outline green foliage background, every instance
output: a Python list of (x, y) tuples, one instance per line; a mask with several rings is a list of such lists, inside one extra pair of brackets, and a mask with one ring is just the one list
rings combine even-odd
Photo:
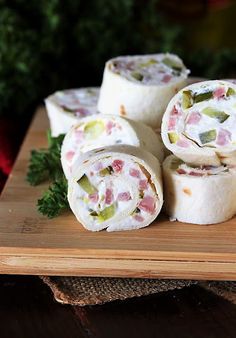
[(56, 89), (100, 84), (105, 61), (114, 56), (122, 54), (147, 53), (167, 51), (178, 53), (192, 71), (192, 75), (203, 76), (211, 78), (229, 77), (236, 68), (236, 49), (221, 49), (217, 52), (206, 49), (192, 51), (185, 42), (187, 31), (185, 26), (171, 22), (159, 10), (157, 0), (118, 0), (114, 1), (106, 0), (66, 0), (30, 0), (1, 0), (0, 5), (0, 114), (30, 114), (34, 106), (40, 102), (46, 96)]

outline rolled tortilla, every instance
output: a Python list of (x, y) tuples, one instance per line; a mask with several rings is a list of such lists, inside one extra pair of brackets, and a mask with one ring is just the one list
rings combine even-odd
[(93, 231), (98, 231), (106, 228), (109, 231), (115, 231), (136, 229), (148, 226), (157, 216), (161, 209), (163, 202), (163, 198), (161, 174), (159, 162), (156, 157), (142, 149), (136, 147), (124, 145), (110, 147), (97, 149), (86, 153), (81, 156), (73, 167), (73, 172), (68, 184), (68, 199), (71, 209), (80, 223), (87, 229)]
[(69, 89), (71, 90), (58, 91), (51, 95), (45, 99), (45, 103), (50, 123), (51, 132), (54, 137), (58, 136), (58, 135), (67, 133), (71, 126), (78, 122), (80, 118), (92, 115), (97, 114), (97, 104), (100, 88), (94, 87), (87, 87), (89, 88)]
[(179, 159), (173, 155), (169, 155), (163, 163), (163, 169), (165, 210), (172, 220), (177, 220), (183, 222), (197, 224), (211, 224), (223, 222), (233, 217), (236, 212), (236, 169), (226, 165), (218, 166), (220, 167), (210, 166), (192, 167), (187, 165)]
[(121, 56), (110, 60), (106, 63), (103, 78), (98, 104), (98, 110), (104, 114), (110, 114), (124, 116), (134, 120), (140, 121), (151, 126), (154, 129), (160, 127), (162, 116), (170, 99), (182, 88), (187, 85), (187, 77), (189, 72), (185, 67), (182, 61), (177, 55), (168, 54), (159, 54), (136, 56)]
[(81, 154), (90, 150), (106, 146), (121, 144), (133, 145), (137, 147), (144, 148), (150, 152), (162, 162), (164, 158), (164, 147), (160, 138), (149, 126), (117, 116), (99, 114), (82, 119), (75, 125), (71, 129), (66, 135), (62, 145), (61, 154), (61, 161), (64, 173), (67, 178), (70, 176), (73, 165)]
[(177, 156), (187, 163), (191, 163), (197, 165), (211, 165), (218, 166), (222, 163), (236, 165), (236, 85), (227, 81), (215, 80), (197, 83), (189, 86), (181, 90), (170, 102), (163, 117), (162, 128), (162, 139), (167, 148)]

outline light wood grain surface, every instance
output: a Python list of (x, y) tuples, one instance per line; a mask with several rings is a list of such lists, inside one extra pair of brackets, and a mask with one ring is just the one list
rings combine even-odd
[(10, 177), (0, 199), (0, 273), (19, 274), (71, 275), (92, 276), (126, 276), (150, 278), (171, 278), (236, 280), (236, 218), (221, 224), (206, 226), (193, 225), (176, 222), (171, 222), (163, 215), (156, 220), (151, 226), (140, 230), (110, 233), (103, 231), (96, 233), (85, 230), (75, 219), (72, 213), (68, 212), (57, 218), (49, 220), (38, 213), (36, 207), (36, 200), (46, 188), (47, 184), (36, 187), (29, 186), (25, 179), (26, 172), (31, 149), (46, 147), (46, 131), (48, 127), (48, 123), (45, 111), (42, 107), (37, 113), (29, 130)]

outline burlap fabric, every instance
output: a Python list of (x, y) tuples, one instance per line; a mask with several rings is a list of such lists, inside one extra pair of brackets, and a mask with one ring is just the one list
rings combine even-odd
[(51, 277), (41, 276), (42, 280), (50, 287), (56, 300), (61, 303), (65, 304), (85, 306), (86, 305), (91, 305), (102, 304), (116, 300), (123, 300), (129, 298), (142, 296), (179, 289), (195, 284), (197, 284), (206, 289), (211, 291), (220, 296), (236, 304), (236, 282), (204, 282), (180, 280), (167, 280), (147, 279), (125, 278), (78, 277)]
[(203, 282), (199, 283), (200, 286), (205, 288), (205, 289), (209, 290), (222, 297), (228, 300), (234, 304), (236, 304), (236, 282), (230, 281), (221, 282), (217, 281), (211, 281), (209, 282)]
[(65, 304), (78, 305), (82, 306), (87, 305), (103, 304), (104, 303), (116, 300), (123, 300), (129, 298), (142, 296), (187, 287), (197, 282), (182, 280), (167, 280), (147, 279), (125, 278), (77, 277), (47, 277), (43, 276), (42, 279), (52, 290), (55, 298), (58, 302)]

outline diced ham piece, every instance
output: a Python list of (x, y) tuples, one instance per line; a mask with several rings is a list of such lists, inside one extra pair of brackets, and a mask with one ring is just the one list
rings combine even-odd
[(163, 84), (164, 83), (168, 83), (172, 78), (172, 76), (168, 74), (165, 74), (162, 79)]
[(115, 123), (111, 122), (113, 121), (108, 121), (106, 125), (106, 132), (109, 136), (111, 134), (112, 130), (115, 126)]
[(215, 90), (214, 90), (213, 94), (214, 98), (218, 98), (217, 99), (224, 97), (225, 93), (225, 89), (224, 87), (220, 87), (218, 88)]
[(198, 112), (191, 112), (190, 115), (189, 115), (186, 123), (189, 124), (194, 124), (194, 125), (198, 124), (198, 123), (201, 119), (201, 114)]
[(83, 107), (76, 109), (76, 115), (79, 117), (83, 117), (87, 116), (91, 114), (89, 110), (85, 108), (81, 108)]
[(117, 197), (117, 200), (120, 201), (129, 201), (131, 198), (131, 196), (129, 192), (121, 192), (123, 193), (119, 193)]
[(179, 139), (176, 144), (177, 146), (181, 147), (186, 148), (190, 146), (190, 142), (187, 140), (183, 139)]
[(138, 206), (138, 208), (144, 211), (152, 214), (155, 210), (155, 199), (151, 196), (148, 195), (144, 197), (140, 202)]
[(81, 130), (75, 130), (75, 133), (76, 143), (79, 143), (83, 140), (84, 136), (84, 132)]
[(116, 173), (120, 173), (122, 170), (124, 165), (124, 161), (117, 159), (118, 160), (114, 160), (112, 163), (112, 167), (113, 169)]
[(210, 165), (202, 165), (201, 168), (205, 170), (210, 170), (215, 167), (212, 166)]
[(99, 197), (97, 192), (94, 193), (89, 195), (88, 196), (89, 200), (94, 203), (97, 203)]
[(71, 111), (71, 107), (70, 109), (69, 104), (67, 104), (63, 102), (63, 103), (60, 104), (62, 109), (66, 110), (69, 111), (67, 110)]
[(176, 117), (170, 117), (168, 124), (168, 130), (172, 130), (175, 129), (177, 120)]
[(145, 179), (141, 180), (139, 182), (139, 189), (142, 190), (146, 190), (148, 187), (148, 181)]
[(176, 107), (177, 106), (174, 106), (170, 114), (170, 116), (178, 116), (182, 114), (180, 113), (179, 112)]
[(130, 176), (137, 178), (141, 177), (140, 176), (140, 171), (136, 169), (133, 168), (132, 167), (129, 171)]
[(135, 213), (134, 218), (136, 221), (140, 222), (144, 221), (144, 218), (140, 215), (136, 214)]
[(224, 146), (230, 142), (231, 138), (231, 134), (228, 130), (222, 129), (220, 129), (217, 136), (216, 143), (216, 144), (220, 146)]
[(180, 168), (181, 169), (178, 169), (176, 170), (178, 174), (182, 175), (180, 174), (186, 174), (186, 171), (185, 170)]
[(188, 173), (190, 174), (188, 175), (200, 177), (205, 175), (202, 173), (192, 171)]
[(133, 70), (135, 65), (136, 64), (132, 61), (128, 62), (127, 62), (124, 67), (129, 70)]
[(94, 166), (95, 171), (99, 171), (103, 169), (103, 165), (102, 162), (96, 162)]
[(107, 188), (105, 194), (105, 203), (107, 204), (111, 204), (114, 198), (113, 195), (113, 193), (111, 189)]
[(68, 151), (66, 154), (66, 159), (69, 163), (70, 162), (72, 161), (75, 154), (75, 152), (73, 151)]

